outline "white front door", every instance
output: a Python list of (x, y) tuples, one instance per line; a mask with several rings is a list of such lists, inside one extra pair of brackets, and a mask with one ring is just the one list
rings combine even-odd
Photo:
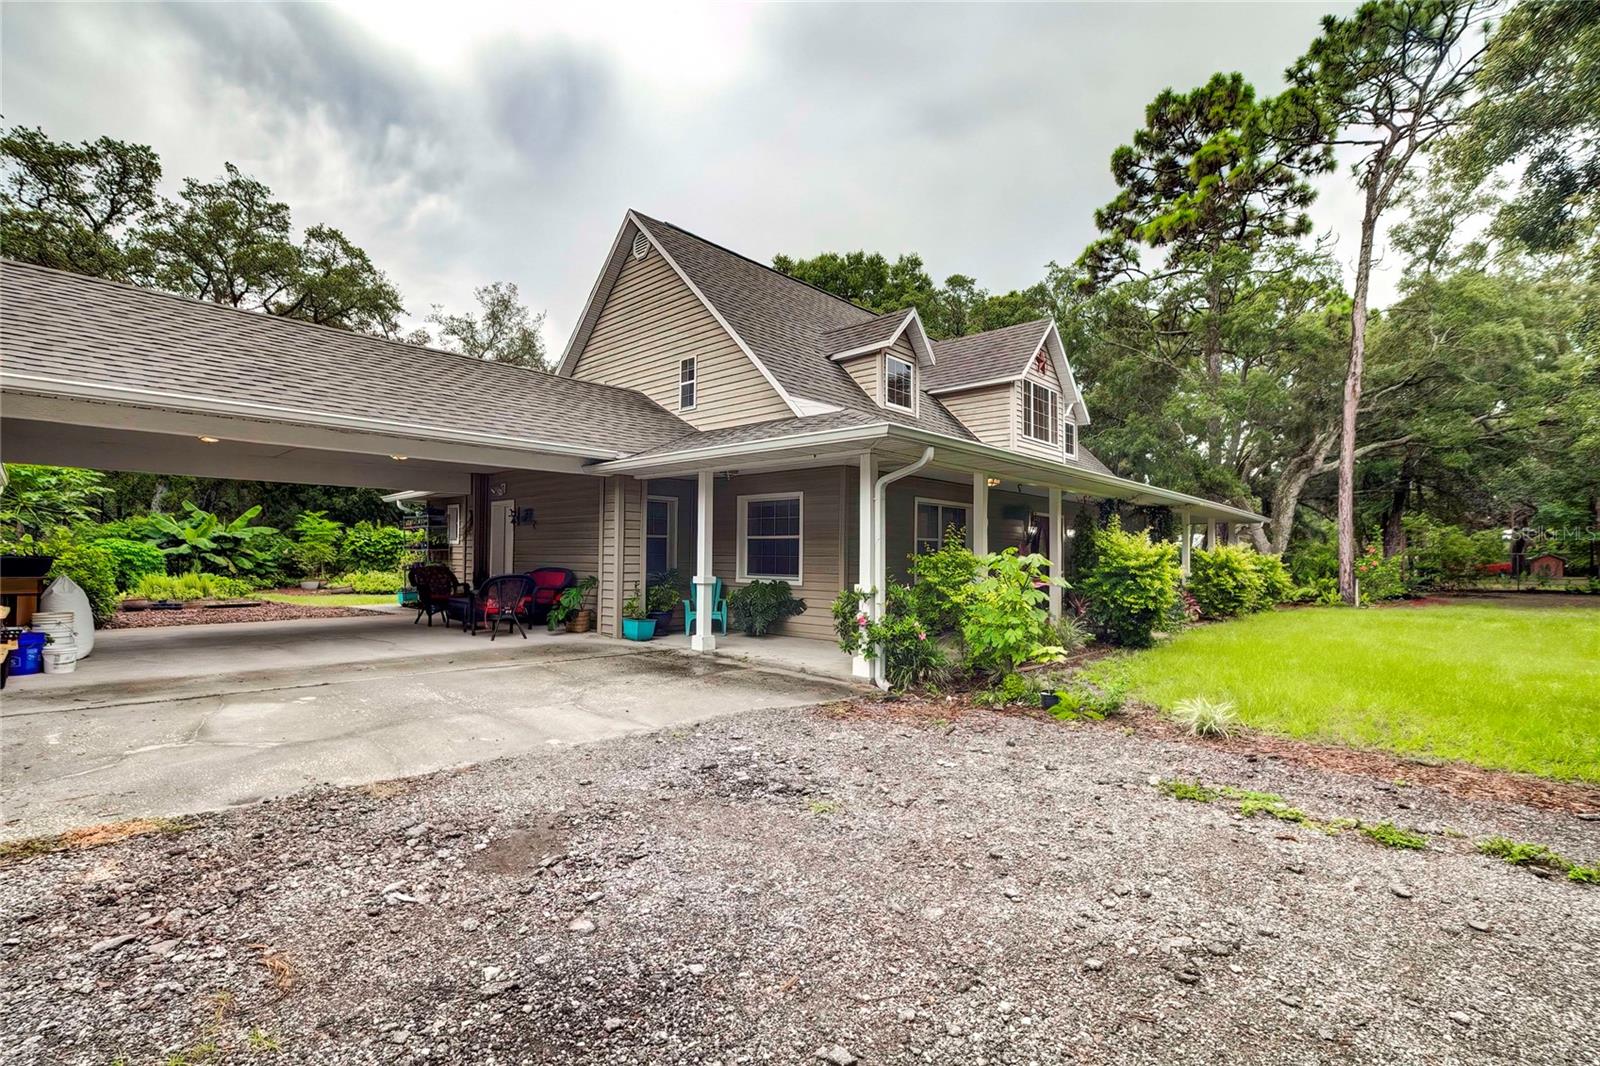
[(489, 516), (490, 526), (488, 565), (489, 577), (513, 573), (513, 559), (515, 500), (492, 500), (490, 504)]

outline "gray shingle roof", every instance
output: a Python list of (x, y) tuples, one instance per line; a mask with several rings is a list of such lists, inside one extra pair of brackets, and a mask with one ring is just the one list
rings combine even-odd
[(689, 433), (677, 439), (637, 453), (629, 458), (648, 458), (696, 449), (773, 440), (828, 430), (879, 425), (887, 420), (864, 412), (848, 410), (823, 414), (773, 420), (745, 425)]
[(215, 305), (156, 291), (0, 259), (0, 344), (6, 375), (65, 379), (108, 388), (148, 390), (205, 401), (262, 404), (279, 411), (396, 420), (426, 430), (505, 434), (506, 443), (555, 444), (590, 450), (595, 458), (623, 455), (631, 445), (649, 447), (682, 437), (691, 427), (638, 392), (474, 359), (467, 356)]
[(878, 420), (912, 425), (964, 439), (976, 438), (934, 398), (923, 396), (918, 416), (884, 409), (863, 393), (845, 368), (826, 359), (824, 334), (869, 324), (882, 317), (669, 224), (633, 212), (665, 252), (675, 261), (786, 391), (792, 395), (874, 415)]
[(869, 347), (880, 347), (888, 345), (895, 337), (911, 313), (908, 309), (880, 315), (862, 323), (829, 331), (823, 334), (819, 347), (823, 354), (830, 356)]
[(934, 342), (936, 365), (926, 374), (925, 387), (931, 389), (946, 388), (991, 380), (1021, 377), (1027, 370), (1029, 360), (1037, 350), (1050, 325), (1049, 319), (1042, 319), (985, 332)]

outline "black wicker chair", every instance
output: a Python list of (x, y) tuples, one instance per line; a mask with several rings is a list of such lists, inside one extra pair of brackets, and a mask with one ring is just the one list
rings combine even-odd
[[(492, 642), (497, 634), (499, 625), (503, 622), (527, 638), (522, 619), (529, 616), (532, 612), (537, 587), (533, 579), (524, 573), (487, 578), (466, 600), (462, 614), (463, 627), (474, 636), (480, 625), (489, 625)], [(462, 606), (462, 597), (453, 597), (451, 603), (453, 616)]]
[(417, 563), (411, 566), (408, 572), (408, 578), (418, 597), (418, 612), (414, 624), (426, 615), (430, 628), (435, 613), (442, 615), (447, 623), (450, 617), (448, 609), (450, 598), (461, 591), (470, 589), (465, 583), (458, 580), (450, 569), (440, 564)]

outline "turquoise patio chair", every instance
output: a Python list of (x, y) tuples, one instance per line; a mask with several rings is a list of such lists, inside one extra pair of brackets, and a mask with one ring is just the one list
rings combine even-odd
[[(710, 614), (713, 624), (720, 622), (722, 634), (727, 636), (728, 605), (724, 595), (723, 580), (719, 577), (714, 579), (711, 611)], [(693, 594), (696, 590), (691, 587), (691, 598), (684, 600), (685, 620), (685, 632), (692, 636), (695, 632), (696, 609)]]

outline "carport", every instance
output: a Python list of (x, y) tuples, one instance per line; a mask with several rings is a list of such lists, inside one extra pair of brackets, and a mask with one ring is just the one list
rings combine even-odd
[[(691, 431), (686, 424), (636, 393), (360, 334), (207, 304), (155, 291), (9, 261), (0, 261), (4, 330), (0, 340), (0, 448), (6, 461), (76, 465), (101, 469), (424, 491), (462, 507), (452, 560), (459, 575), (480, 581), (495, 564), (567, 566), (582, 574), (598, 573), (609, 499), (621, 497), (620, 478), (585, 473), (589, 464), (622, 456), (616, 442), (664, 443)], [(494, 499), (517, 503), (494, 509), (495, 519), (518, 527), (514, 536), (492, 537), (490, 515)], [(617, 620), (601, 603), (602, 632)]]

